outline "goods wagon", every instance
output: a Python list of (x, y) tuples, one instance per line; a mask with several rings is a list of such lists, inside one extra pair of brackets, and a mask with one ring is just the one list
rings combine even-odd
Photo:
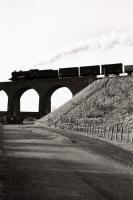
[(74, 67), (70, 68), (60, 68), (59, 71), (59, 77), (74, 77), (78, 76), (79, 72), (77, 71), (79, 71), (78, 67)]
[(130, 76), (133, 72), (133, 65), (126, 65), (124, 66), (125, 72), (126, 74), (127, 72)]
[(102, 74), (107, 75), (112, 75), (110, 74), (119, 75), (117, 74), (122, 73), (122, 63), (118, 63), (114, 64), (107, 64), (101, 65), (102, 70)]
[(95, 76), (100, 74), (100, 66), (99, 65), (96, 65), (92, 66), (86, 66), (80, 67), (80, 76), (85, 76), (94, 75)]

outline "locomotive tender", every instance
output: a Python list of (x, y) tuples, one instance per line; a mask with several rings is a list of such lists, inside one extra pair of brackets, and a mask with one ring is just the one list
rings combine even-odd
[[(95, 65), (93, 66), (84, 66), (77, 68), (79, 67), (63, 68), (59, 68), (59, 70), (47, 69), (49, 70), (41, 70), (35, 69), (27, 71), (16, 71), (12, 72), (12, 77), (9, 79), (13, 81), (28, 80), (38, 79), (57, 78), (73, 77), (84, 76), (91, 76), (95, 77), (98, 75), (100, 75), (100, 65)], [(121, 63), (116, 63), (114, 64), (107, 64), (101, 65), (101, 70), (102, 74), (106, 76), (113, 75), (117, 75), (123, 72), (123, 64)], [(124, 66), (125, 70), (124, 71), (129, 74), (129, 75), (133, 73), (133, 65), (126, 65)]]

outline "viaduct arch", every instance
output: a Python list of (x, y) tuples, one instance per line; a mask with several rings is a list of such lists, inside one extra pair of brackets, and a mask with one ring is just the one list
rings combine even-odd
[(38, 112), (39, 108), (38, 110), (39, 106), (39, 95), (34, 89), (30, 89), (28, 90), (27, 90), (21, 95), (20, 100), (20, 112)]
[(7, 106), (8, 98), (7, 94), (4, 90), (0, 90), (0, 102), (2, 101), (4, 105), (3, 108), (0, 103), (0, 112), (1, 111), (7, 111)]
[[(95, 80), (95, 77), (67, 77), (61, 78), (56, 78), (27, 80), (16, 81), (0, 82), (0, 91), (3, 90), (7, 94), (8, 98), (8, 107), (7, 112), (0, 112), (0, 116), (7, 116), (7, 122), (10, 123), (22, 123), (23, 119), (30, 116), (31, 117), (40, 118), (51, 112), (51, 97), (54, 92), (58, 89), (62, 87), (66, 87), (72, 92), (73, 96), (79, 92), (81, 90), (90, 84)], [(20, 112), (20, 99), (24, 92), (25, 92), (30, 89), (33, 89), (38, 93), (39, 97), (39, 112)]]

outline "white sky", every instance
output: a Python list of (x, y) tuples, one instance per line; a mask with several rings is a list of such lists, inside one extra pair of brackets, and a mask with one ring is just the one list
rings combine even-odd
[[(79, 65), (100, 64), (112, 62), (122, 62), (126, 64), (133, 64), (133, 55), (132, 57), (133, 48), (133, 0), (0, 0), (0, 69), (0, 81), (7, 81), (12, 71), (15, 70), (28, 70), (38, 63), (44, 63), (36, 68), (42, 69), (49, 68), (57, 68), (67, 66)], [(45, 60), (51, 61), (51, 56), (56, 59), (56, 54), (59, 59), (49, 65), (45, 64)], [(74, 48), (78, 49), (78, 53), (73, 53)], [(83, 48), (87, 45), (87, 49)]]

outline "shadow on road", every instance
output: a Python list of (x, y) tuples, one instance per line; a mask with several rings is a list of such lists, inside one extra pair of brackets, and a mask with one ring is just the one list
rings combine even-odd
[(114, 172), (110, 173), (99, 172), (90, 166), (73, 162), (68, 162), (57, 160), (44, 159), (40, 159), (34, 158), (35, 159), (25, 158), (9, 158), (8, 161), (7, 177), (6, 194), (7, 194), (6, 199), (9, 200), (32, 200), (36, 199), (43, 200), (79, 200), (97, 200), (101, 199), (102, 200), (106, 199), (111, 200), (129, 200), (133, 199), (133, 190), (132, 192), (133, 184), (133, 178), (128, 175), (118, 174)]

